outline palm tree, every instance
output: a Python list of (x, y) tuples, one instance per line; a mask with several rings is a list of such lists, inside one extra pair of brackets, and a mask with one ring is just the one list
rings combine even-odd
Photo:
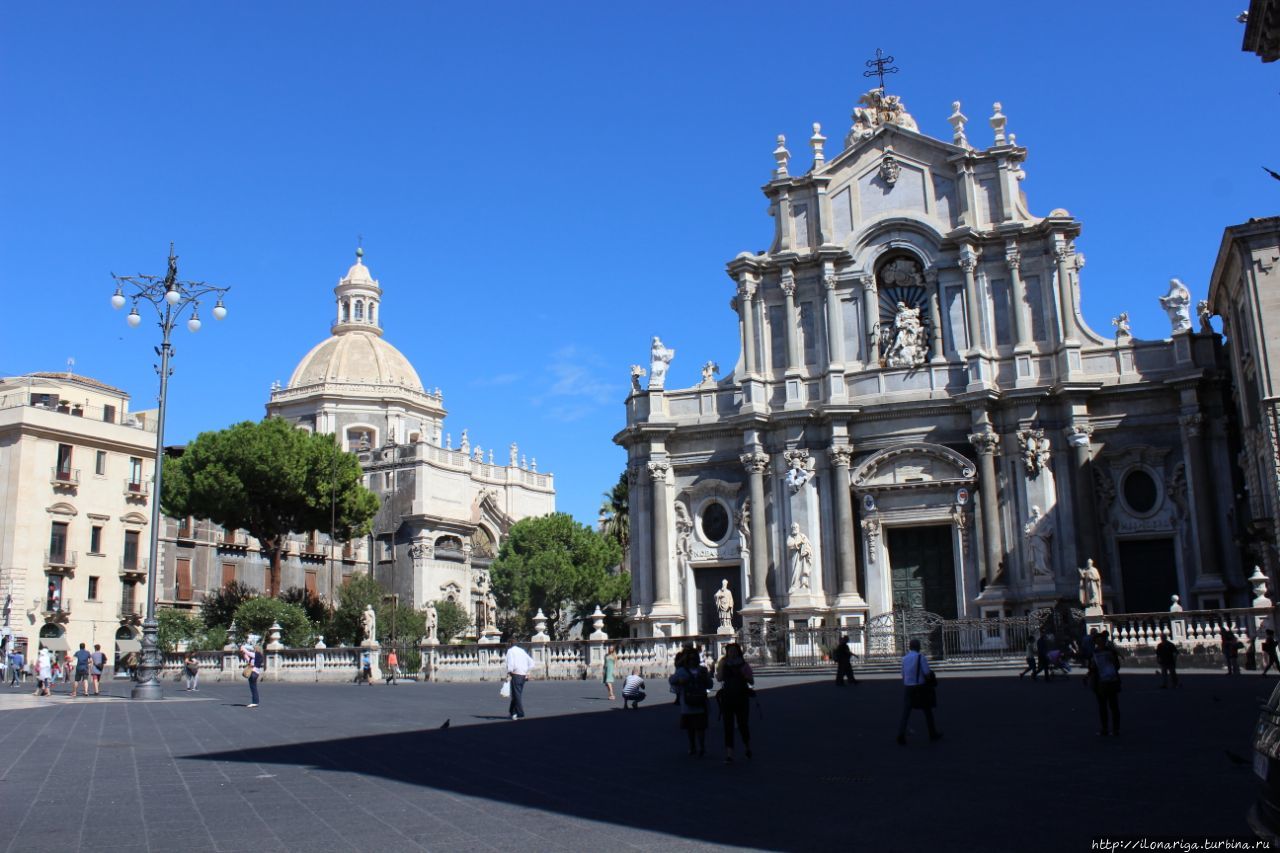
[(600, 509), (600, 529), (604, 535), (615, 540), (622, 547), (623, 557), (622, 564), (624, 571), (629, 565), (629, 487), (625, 469), (611, 491), (603, 493), (603, 499)]

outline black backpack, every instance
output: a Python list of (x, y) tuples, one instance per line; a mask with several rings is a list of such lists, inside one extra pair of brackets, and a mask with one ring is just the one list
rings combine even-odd
[(689, 675), (682, 687), (685, 705), (698, 708), (707, 706), (708, 692), (704, 683), (703, 671), (700, 667), (687, 671)]

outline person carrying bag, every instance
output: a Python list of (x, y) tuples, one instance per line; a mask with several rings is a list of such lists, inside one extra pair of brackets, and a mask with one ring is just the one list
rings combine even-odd
[(925, 716), (930, 741), (938, 741), (943, 735), (936, 729), (933, 710), (936, 705), (936, 676), (929, 666), (927, 660), (920, 650), (921, 646), (919, 639), (911, 639), (909, 643), (909, 653), (904, 657), (902, 666), (904, 690), (903, 706), (897, 740), (898, 745), (906, 745), (906, 731), (911, 712), (916, 709), (922, 710)]

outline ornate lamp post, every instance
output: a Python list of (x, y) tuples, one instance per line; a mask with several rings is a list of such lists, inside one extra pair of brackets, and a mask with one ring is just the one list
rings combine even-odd
[(155, 350), (161, 359), (157, 371), (160, 377), (149, 547), (148, 584), (140, 663), (136, 672), (136, 683), (131, 693), (133, 699), (162, 699), (163, 693), (159, 677), (162, 664), (157, 638), (158, 624), (155, 616), (157, 567), (159, 555), (160, 509), (167, 388), (170, 373), (169, 360), (174, 354), (170, 333), (190, 307), (190, 316), (185, 323), (192, 334), (201, 328), (199, 310), (201, 299), (217, 298), (211, 313), (219, 321), (228, 313), (222, 298), (231, 288), (216, 287), (202, 282), (179, 281), (177, 275), (177, 259), (171, 242), (167, 274), (161, 277), (143, 275), (121, 276), (112, 275), (116, 282), (116, 290), (111, 299), (112, 308), (119, 310), (132, 299), (132, 309), (126, 319), (131, 327), (138, 328), (142, 319), (137, 306), (143, 301), (150, 303), (157, 311), (163, 342)]

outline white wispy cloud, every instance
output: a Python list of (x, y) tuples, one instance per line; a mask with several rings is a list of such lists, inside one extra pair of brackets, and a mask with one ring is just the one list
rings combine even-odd
[(619, 405), (625, 394), (625, 386), (622, 381), (611, 382), (603, 379), (607, 366), (596, 354), (573, 345), (566, 345), (552, 354), (545, 373), (549, 383), (532, 402), (538, 406), (547, 405), (549, 414), (555, 419), (566, 422), (578, 420), (605, 406)]
[(502, 373), (487, 377), (478, 378), (471, 381), (471, 385), (477, 387), (489, 387), (504, 386), (512, 384), (524, 378), (524, 374), (519, 372), (509, 372), (507, 373)]

